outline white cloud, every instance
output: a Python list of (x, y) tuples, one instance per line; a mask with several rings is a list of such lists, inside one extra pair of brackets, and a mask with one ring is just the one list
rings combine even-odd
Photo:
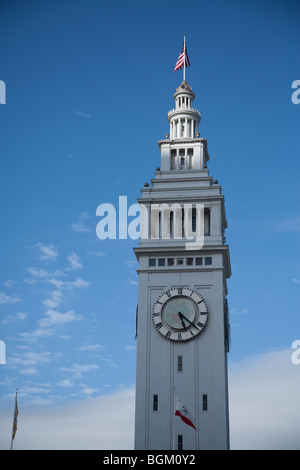
[(70, 336), (68, 335), (63, 334), (63, 335), (58, 334), (57, 337), (59, 339), (65, 340), (69, 340), (70, 338)]
[(75, 385), (74, 381), (72, 381), (68, 379), (65, 379), (60, 381), (56, 384), (62, 387), (64, 387), (73, 388)]
[(40, 260), (55, 261), (57, 257), (58, 253), (58, 252), (57, 248), (53, 245), (43, 245), (43, 244), (39, 242), (34, 247), (34, 248), (38, 248), (40, 252), (39, 257)]
[(24, 312), (18, 312), (17, 314), (17, 318), (20, 320), (25, 320), (23, 319), (27, 318), (28, 314)]
[(11, 288), (13, 285), (14, 287), (15, 281), (13, 280), (7, 280), (3, 282), (3, 285), (8, 288)]
[(300, 280), (294, 278), (291, 280), (295, 283), (300, 285)]
[(242, 315), (250, 313), (251, 312), (247, 309), (243, 308), (230, 308), (230, 314), (238, 315)]
[[(133, 449), (134, 415), (134, 390), (130, 389), (107, 396), (82, 399), (67, 405), (43, 406), (43, 401), (48, 402), (43, 393), (36, 402), (40, 404), (38, 409), (32, 406), (22, 408), (22, 390), (19, 391), (19, 415), (18, 428), (14, 444), (14, 449), (75, 449)], [(0, 431), (0, 449), (8, 449), (10, 445), (11, 425), (11, 410), (2, 413)], [(86, 387), (82, 389), (82, 393), (86, 395), (93, 393), (94, 389)], [(41, 394), (45, 391), (41, 388)]]
[(52, 360), (52, 356), (50, 352), (46, 351), (37, 353), (30, 351), (26, 351), (19, 354), (15, 353), (14, 355), (10, 356), (9, 361), (9, 365), (26, 366), (34, 366), (40, 363), (47, 363), (51, 361)]
[(1, 320), (0, 324), (3, 325), (11, 323), (17, 322), (17, 320), (21, 320), (21, 321), (27, 318), (28, 313), (19, 312), (15, 314), (7, 314), (3, 320)]
[(130, 268), (137, 267), (138, 263), (137, 260), (130, 260), (132, 259), (128, 260), (125, 262), (125, 266), (129, 267)]
[(32, 278), (24, 278), (24, 282), (27, 284), (32, 285), (37, 283), (37, 280)]
[(52, 291), (50, 295), (50, 298), (44, 300), (43, 303), (44, 306), (49, 309), (53, 309), (59, 306), (62, 300), (63, 295), (61, 291), (57, 290), (53, 291)]
[(45, 280), (50, 283), (51, 284), (52, 284), (58, 289), (63, 287), (64, 283), (62, 280), (56, 279), (54, 278), (49, 279)]
[(97, 251), (87, 251), (87, 255), (88, 254), (92, 256), (101, 257), (105, 256), (106, 253), (105, 252)]
[(30, 332), (21, 332), (19, 335), (20, 340), (22, 340), (28, 342), (34, 342), (41, 338), (49, 336), (51, 336), (53, 332), (51, 329), (49, 329), (38, 328)]
[[(291, 348), (267, 353), (229, 365), (230, 418), (231, 438), (231, 449), (300, 449), (300, 410), (299, 406), (300, 366), (293, 365), (291, 361)], [(20, 423), (14, 443), (14, 449), (133, 449), (134, 421), (134, 389), (126, 390), (111, 395), (85, 399), (64, 405), (41, 406), (51, 400), (49, 383), (21, 388), (19, 394), (20, 398), (19, 403)], [(9, 439), (11, 428), (11, 409), (6, 412), (1, 411), (0, 449), (9, 448)], [(81, 377), (82, 373), (98, 369), (96, 364), (84, 365), (75, 364), (69, 369), (61, 369)], [(38, 410), (32, 407), (21, 407), (24, 397), (32, 398), (32, 402), (40, 405)], [(81, 384), (83, 394), (94, 394), (94, 389)], [(62, 387), (72, 386), (72, 380), (67, 379), (61, 383)]]
[(48, 328), (49, 326), (65, 324), (70, 322), (77, 321), (83, 319), (83, 316), (74, 312), (74, 310), (70, 310), (64, 313), (59, 312), (50, 308), (45, 312), (45, 316), (38, 322), (40, 327), (43, 328)]
[(20, 369), (20, 373), (24, 375), (30, 375), (28, 376), (35, 374), (36, 374), (37, 370), (38, 369), (30, 368), (26, 368), (21, 370)]
[(71, 255), (67, 257), (68, 261), (70, 265), (70, 268), (68, 269), (77, 270), (82, 268), (82, 263), (81, 265), (80, 259), (78, 255), (74, 253), (71, 254)]
[[(53, 285), (58, 289), (69, 289), (78, 288), (80, 289), (89, 287), (90, 283), (89, 282), (82, 279), (83, 278), (78, 278), (74, 281), (66, 281), (58, 280), (53, 278), (51, 279), (47, 279), (46, 281)], [(67, 268), (68, 271), (72, 268)]]
[(66, 287), (71, 289), (73, 288), (77, 288), (82, 289), (80, 288), (85, 288), (89, 287), (89, 282), (84, 280), (80, 278), (78, 278), (74, 281), (70, 281), (65, 283), (65, 285)]
[(74, 363), (72, 367), (68, 368), (67, 368), (64, 367), (59, 369), (61, 370), (72, 374), (74, 378), (81, 378), (83, 373), (90, 372), (88, 371), (100, 369), (98, 368), (100, 367), (96, 364), (84, 364), (82, 365)]
[(76, 232), (91, 232), (92, 230), (88, 227), (86, 226), (86, 222), (89, 218), (89, 212), (82, 212), (79, 217), (79, 221), (77, 223), (73, 223), (72, 225), (72, 229)]
[(13, 304), (21, 301), (21, 298), (15, 295), (13, 296), (6, 295), (5, 293), (1, 292), (0, 295), (0, 304)]
[(105, 363), (111, 367), (118, 367), (116, 363), (110, 359), (106, 358), (101, 358), (101, 361), (105, 362)]
[(94, 352), (98, 352), (104, 349), (104, 346), (103, 346), (99, 344), (88, 344), (77, 348), (77, 350), (90, 351)]
[(66, 268), (63, 270), (55, 270), (54, 272), (48, 271), (42, 268), (31, 267), (27, 267), (26, 269), (27, 271), (34, 279), (29, 278), (25, 278), (24, 281), (28, 284), (32, 284), (36, 282), (38, 280), (45, 281), (49, 281), (49, 279), (54, 279), (56, 275), (57, 276), (66, 276), (65, 270), (69, 271), (72, 268)]
[(135, 351), (137, 348), (137, 346), (131, 345), (126, 345), (125, 349), (127, 350), (125, 351)]
[(291, 359), (292, 349), (287, 349), (264, 354), (229, 365), (230, 403), (231, 447), (235, 449), (300, 449), (300, 412), (299, 401), (300, 379), (300, 366), (293, 365)]
[(278, 222), (276, 227), (275, 229), (280, 232), (300, 232), (300, 217), (296, 216), (294, 216)]
[(82, 117), (90, 118), (91, 116), (91, 114), (90, 113), (86, 113), (78, 111), (74, 111), (74, 114), (78, 115)]
[[(45, 278), (50, 276), (50, 274), (44, 269), (32, 267), (28, 267), (27, 270), (29, 274), (35, 278)], [(31, 283), (29, 279), (27, 277), (25, 282), (30, 283)]]
[(96, 393), (97, 391), (97, 389), (90, 388), (86, 387), (83, 387), (81, 391), (81, 393), (87, 396), (90, 396)]

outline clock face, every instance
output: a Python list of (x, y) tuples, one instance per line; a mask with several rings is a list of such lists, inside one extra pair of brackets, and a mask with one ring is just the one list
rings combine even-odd
[(192, 339), (202, 331), (207, 323), (208, 315), (208, 309), (204, 298), (196, 292), (186, 287), (175, 287), (163, 293), (154, 304), (153, 309), (152, 318), (154, 325), (160, 334), (168, 339), (176, 341), (186, 341)]

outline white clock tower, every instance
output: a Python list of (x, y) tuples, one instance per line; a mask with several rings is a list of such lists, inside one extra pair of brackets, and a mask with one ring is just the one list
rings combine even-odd
[[(151, 188), (146, 182), (139, 200), (144, 217), (139, 244), (135, 251), (139, 264), (139, 279), (137, 322), (137, 365), (136, 390), (135, 449), (166, 450), (229, 449), (228, 385), (227, 380), (227, 355), (229, 348), (229, 326), (227, 302), (227, 279), (231, 274), (229, 251), (225, 241), (225, 231), (227, 224), (221, 186), (209, 176), (207, 165), (209, 158), (206, 139), (200, 137), (198, 126), (201, 119), (200, 112), (192, 107), (195, 96), (190, 85), (184, 80), (174, 93), (175, 107), (168, 114), (170, 130), (165, 139), (158, 142), (161, 153), (161, 167), (156, 170)], [(175, 396), (188, 409), (196, 429), (188, 425), (175, 415)]]

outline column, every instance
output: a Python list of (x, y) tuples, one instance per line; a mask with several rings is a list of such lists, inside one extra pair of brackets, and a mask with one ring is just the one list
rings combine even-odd
[(211, 234), (212, 236), (216, 236), (218, 237), (222, 235), (221, 224), (221, 205), (219, 204), (217, 205), (212, 205), (211, 208), (210, 216), (211, 230)]

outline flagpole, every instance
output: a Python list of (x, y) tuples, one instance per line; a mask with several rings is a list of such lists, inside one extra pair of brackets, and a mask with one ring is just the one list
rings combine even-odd
[(185, 32), (184, 34), (184, 61), (183, 76), (183, 81), (185, 81), (185, 61), (186, 63), (185, 57), (186, 45)]
[(176, 450), (175, 447), (176, 434), (175, 433), (175, 420), (176, 404), (175, 391), (175, 387), (173, 387), (173, 434), (172, 438), (173, 442), (172, 443), (173, 450)]

